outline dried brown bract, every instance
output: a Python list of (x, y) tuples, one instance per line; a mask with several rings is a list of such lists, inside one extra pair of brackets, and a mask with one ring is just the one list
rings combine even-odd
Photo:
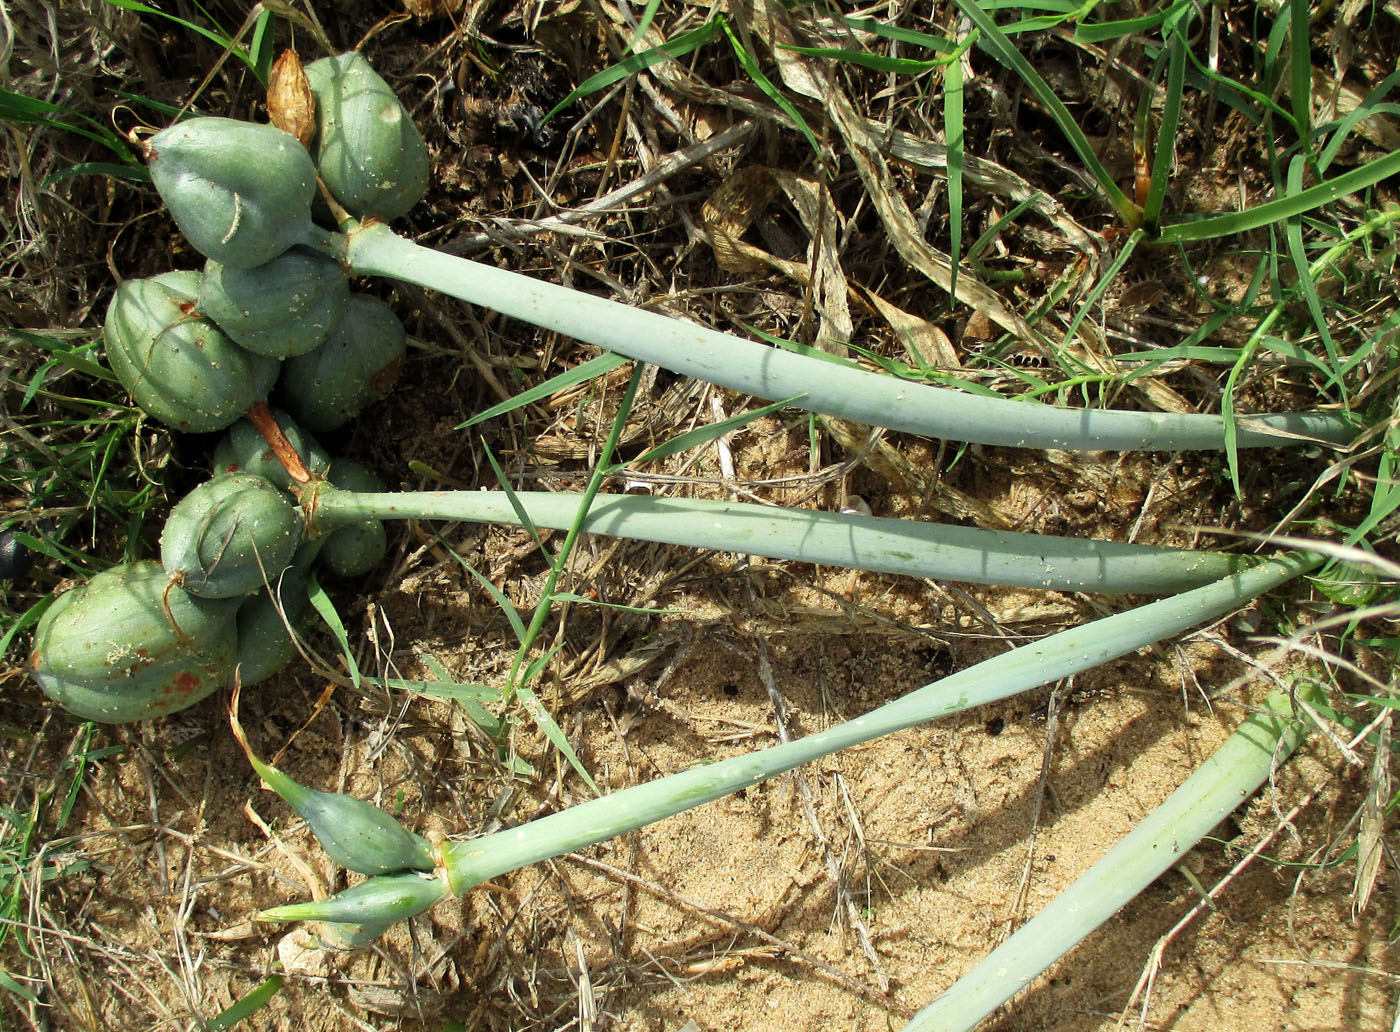
[(267, 103), (270, 123), (295, 137), (308, 148), (316, 133), (315, 99), (301, 63), (295, 51), (289, 48), (282, 53), (273, 65), (269, 79)]

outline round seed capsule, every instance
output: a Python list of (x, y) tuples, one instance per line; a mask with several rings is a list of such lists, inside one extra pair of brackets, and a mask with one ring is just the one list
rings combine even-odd
[(253, 404), (264, 399), (277, 376), (278, 364), (274, 358), (252, 354), (236, 345), (213, 323), (199, 315), (196, 305), (200, 274), (187, 271), (124, 281), (118, 288), (109, 307), (103, 332), (108, 362), (125, 388), (144, 411), (174, 429), (190, 432), (209, 432), (229, 426)]
[(162, 716), (191, 706), (226, 684), (231, 676), (236, 646), (234, 620), (236, 605), (230, 600), (200, 599), (171, 584), (157, 562), (145, 561), (113, 567), (60, 596), (43, 615), (36, 629), (29, 671), (41, 688), (60, 705), (80, 718), (116, 724)]
[(317, 132), (313, 144), (317, 168), (330, 193), (353, 215), (388, 221), (408, 212), (424, 193), (428, 176), (428, 157), (424, 142), (412, 120), (387, 83), (373, 69), (358, 51), (320, 59), (304, 68), (316, 101)]
[(311, 204), (315, 194), (316, 170), (304, 147), (293, 137), (273, 126), (215, 117), (199, 117), (182, 121), (154, 135), (149, 141), (148, 166), (152, 180), (178, 226), (195, 249), (225, 266), (253, 267), (264, 264), (295, 245), (312, 240)]
[(294, 248), (259, 266), (248, 268), (225, 266), (211, 260), (206, 264), (199, 292), (199, 308), (232, 339), (250, 352), (282, 359), (307, 352), (322, 344), (345, 312), (350, 296), (348, 280), (336, 262), (314, 253)]
[(161, 560), (170, 578), (191, 593), (206, 598), (232, 598), (249, 594), (274, 579), (289, 565), (301, 536), (302, 522), (300, 513), (277, 487), (261, 477), (241, 474), (217, 477), (200, 485), (176, 505), (168, 518), (161, 540)]

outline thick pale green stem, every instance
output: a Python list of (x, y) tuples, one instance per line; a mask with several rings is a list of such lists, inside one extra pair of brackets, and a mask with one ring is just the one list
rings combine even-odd
[[(995, 701), (1088, 669), (1220, 615), (1316, 565), (1311, 559), (1278, 559), (1196, 590), (1068, 630), (1010, 651), (917, 690), (870, 713), (823, 732), (741, 756), (684, 771), (574, 806), (527, 824), (472, 840), (449, 843), (444, 849), (444, 864), (452, 891), (459, 893), (502, 873), (610, 839), (739, 790), (813, 760), (902, 729)], [(1236, 791), (1233, 806), (1243, 798)]]
[(1303, 739), (1305, 726), (1294, 718), (1290, 697), (1280, 693), (1267, 699), (1264, 711), (1252, 716), (1163, 803), (1079, 879), (905, 1026), (905, 1032), (966, 1032), (1037, 977), (1136, 896), (1262, 785), (1274, 765), (1287, 757)]
[[(339, 257), (356, 274), (379, 275), (417, 284), (673, 371), (764, 399), (797, 398), (795, 406), (860, 423), (941, 438), (995, 445), (1080, 450), (1163, 450), (1222, 449), (1225, 445), (1225, 421), (1214, 415), (1055, 408), (1048, 405), (982, 397), (854, 369), (785, 351), (515, 273), (440, 253), (397, 237), (384, 225), (351, 226)], [(1316, 412), (1239, 417), (1237, 447), (1287, 446), (1300, 436), (1339, 444), (1353, 439), (1356, 429), (1338, 414)]]
[[(580, 529), (589, 533), (921, 577), (1047, 589), (1164, 594), (1195, 587), (1245, 567), (1252, 560), (1235, 554), (1160, 549), (1120, 543), (958, 527), (935, 523), (808, 510), (793, 510), (743, 503), (600, 494), (593, 502)], [(322, 532), (367, 518), (407, 518), (520, 524), (520, 518), (504, 492), (351, 493), (321, 484), (315, 497), (303, 500)], [(570, 528), (579, 518), (579, 496), (572, 493), (517, 492), (515, 497), (538, 528)]]

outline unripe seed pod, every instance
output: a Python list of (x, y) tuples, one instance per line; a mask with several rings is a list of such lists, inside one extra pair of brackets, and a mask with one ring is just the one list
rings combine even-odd
[[(307, 591), (308, 582), (306, 574), (295, 561), (275, 580), (272, 588), (264, 587), (242, 603), (237, 614), (237, 662), (239, 682), (243, 687), (254, 685), (274, 675), (298, 655), (297, 647), (288, 630), (288, 625), (294, 627), (301, 621), (309, 606)], [(276, 590), (276, 602), (271, 593)]]
[[(327, 537), (320, 554), (322, 565), (335, 575), (347, 579), (362, 576), (374, 568), (383, 558), (387, 550), (387, 536), (383, 522), (374, 518), (337, 529)], [(330, 483), (337, 488), (358, 492), (382, 492), (385, 488), (383, 482), (371, 471), (353, 460), (337, 459), (331, 465), (328, 476)]]
[(322, 949), (344, 951), (353, 950), (367, 946), (379, 940), (397, 921), (386, 921), (361, 924), (352, 924), (336, 922), (317, 922), (315, 929), (315, 934)]
[(442, 880), (431, 875), (415, 872), (402, 872), (376, 876), (324, 900), (292, 904), (265, 910), (258, 915), (260, 919), (279, 921), (315, 920), (361, 925), (385, 925), (410, 918), (427, 910), (447, 893), (447, 887)]
[(409, 870), (430, 871), (434, 866), (432, 850), (426, 839), (407, 830), (389, 814), (369, 803), (348, 795), (325, 792), (300, 785), (279, 769), (264, 762), (245, 746), (250, 763), (266, 785), (280, 796), (304, 820), (332, 860), (348, 870), (371, 875)]
[[(213, 471), (216, 476), (234, 473), (243, 473), (262, 477), (283, 490), (290, 490), (292, 482), (289, 474), (261, 433), (245, 418), (234, 424), (214, 448)], [(330, 463), (329, 455), (321, 445), (284, 412), (272, 407), (270, 413), (289, 443), (297, 453), (308, 471), (318, 473), (325, 472)]]
[(388, 305), (369, 295), (353, 294), (346, 315), (323, 345), (308, 353), (284, 361), (278, 391), (283, 405), (302, 425), (316, 433), (340, 427), (364, 407), (384, 396), (397, 378), (406, 352), (406, 335), (402, 325)]
[(217, 477), (198, 486), (176, 505), (168, 517), (161, 540), (161, 559), (169, 577), (192, 594), (207, 598), (229, 598), (247, 595), (274, 579), (289, 565), (299, 541), (303, 524), (300, 512), (279, 489), (262, 477), (241, 474)]
[(200, 315), (195, 304), (200, 280), (198, 272), (169, 272), (149, 279), (131, 279), (120, 284), (110, 304), (103, 333), (109, 364), (133, 399), (147, 413), (174, 429), (190, 432), (209, 432), (229, 426), (253, 404), (264, 399), (278, 374), (277, 360), (248, 352), (234, 343), (212, 322)]
[(199, 292), (199, 309), (240, 346), (257, 354), (281, 359), (308, 352), (323, 343), (345, 312), (350, 294), (347, 277), (336, 262), (315, 253), (294, 248), (259, 266), (248, 268), (225, 266), (212, 260), (206, 264)]
[(199, 117), (180, 122), (154, 135), (149, 142), (148, 165), (152, 180), (175, 221), (192, 246), (207, 257), (228, 266), (252, 267), (264, 264), (294, 245), (312, 241), (311, 203), (314, 197), (316, 170), (305, 148), (293, 137), (273, 126), (215, 117)]
[(413, 121), (388, 84), (374, 70), (358, 51), (320, 59), (304, 68), (316, 100), (317, 134), (313, 145), (317, 168), (328, 190), (352, 215), (388, 221), (408, 212), (427, 190), (428, 158), (425, 144)]
[(158, 717), (190, 707), (227, 683), (232, 672), (236, 647), (234, 618), (237, 605), (230, 600), (202, 600), (171, 584), (160, 563), (145, 561), (113, 567), (60, 596), (43, 615), (36, 630), (30, 670), (39, 686), (61, 706), (83, 719), (119, 723)]

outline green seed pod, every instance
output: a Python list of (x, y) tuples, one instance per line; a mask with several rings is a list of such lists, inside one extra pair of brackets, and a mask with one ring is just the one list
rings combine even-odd
[[(234, 473), (243, 473), (262, 477), (284, 490), (291, 490), (291, 478), (262, 435), (247, 419), (241, 419), (233, 425), (215, 447), (213, 459), (213, 471), (216, 476)], [(330, 464), (329, 455), (315, 439), (284, 412), (272, 407), (269, 411), (309, 472), (322, 474)]]
[(316, 100), (317, 133), (313, 144), (317, 168), (328, 190), (352, 215), (388, 221), (408, 212), (425, 192), (428, 175), (428, 158), (425, 144), (412, 120), (387, 83), (372, 68), (360, 53), (352, 52), (318, 60), (304, 68)]
[(170, 578), (193, 594), (207, 598), (229, 598), (247, 595), (274, 579), (289, 565), (301, 536), (302, 520), (300, 513), (277, 487), (261, 477), (242, 474), (217, 477), (198, 486), (176, 505), (168, 517), (161, 540), (161, 560)]
[(398, 376), (406, 350), (406, 335), (401, 323), (387, 304), (368, 295), (352, 294), (348, 311), (326, 342), (312, 352), (284, 361), (278, 392), (284, 407), (304, 426), (316, 433), (330, 430), (343, 425), (362, 408), (384, 396)]
[(280, 796), (308, 825), (320, 844), (333, 861), (348, 870), (371, 875), (409, 870), (430, 871), (435, 867), (432, 851), (427, 840), (406, 830), (391, 815), (369, 803), (347, 795), (320, 791), (300, 785), (279, 769), (264, 762), (245, 746), (249, 761), (266, 785)]
[[(374, 568), (383, 558), (387, 550), (387, 536), (382, 520), (368, 519), (363, 522), (343, 527), (330, 534), (326, 539), (320, 554), (322, 565), (336, 576), (347, 579), (362, 576)], [(352, 460), (338, 458), (331, 466), (328, 478), (333, 487), (359, 492), (382, 492), (386, 487), (376, 474)]]
[(357, 925), (383, 926), (412, 917), (427, 910), (447, 893), (447, 887), (442, 880), (432, 875), (410, 871), (376, 876), (324, 900), (286, 905), (265, 910), (258, 915), (260, 919), (274, 921), (315, 920)]
[(245, 268), (225, 266), (212, 260), (206, 264), (199, 291), (199, 309), (240, 346), (257, 354), (281, 359), (308, 352), (323, 343), (345, 312), (350, 294), (347, 278), (337, 263), (316, 253), (294, 248), (260, 266)]
[(308, 242), (314, 237), (310, 206), (314, 197), (316, 170), (306, 150), (296, 139), (274, 126), (214, 117), (199, 117), (180, 122), (156, 134), (149, 140), (148, 165), (152, 180), (176, 222), (192, 246), (206, 256), (226, 266), (251, 267), (264, 264), (295, 245)]
[(117, 724), (163, 716), (193, 705), (229, 682), (236, 649), (234, 618), (236, 607), (232, 601), (200, 599), (170, 584), (163, 568), (153, 560), (115, 566), (60, 596), (43, 615), (36, 629), (30, 671), (46, 694), (80, 718)]
[[(271, 589), (266, 586), (244, 601), (237, 612), (237, 660), (239, 683), (246, 688), (274, 675), (298, 655), (298, 650), (288, 630), (288, 625), (294, 627), (301, 621), (309, 606), (307, 591), (308, 577), (297, 560), (282, 573)], [(277, 593), (274, 601), (272, 590)]]
[(254, 403), (263, 400), (278, 376), (277, 360), (251, 353), (237, 346), (195, 309), (200, 274), (192, 272), (171, 272), (147, 279), (131, 279), (120, 284), (110, 304), (103, 334), (109, 363), (127, 391), (144, 411), (172, 428), (189, 432), (208, 432), (229, 426)]
[(380, 939), (397, 921), (385, 921), (360, 924), (351, 924), (336, 922), (317, 922), (315, 934), (322, 949), (345, 951), (358, 949), (369, 945)]

